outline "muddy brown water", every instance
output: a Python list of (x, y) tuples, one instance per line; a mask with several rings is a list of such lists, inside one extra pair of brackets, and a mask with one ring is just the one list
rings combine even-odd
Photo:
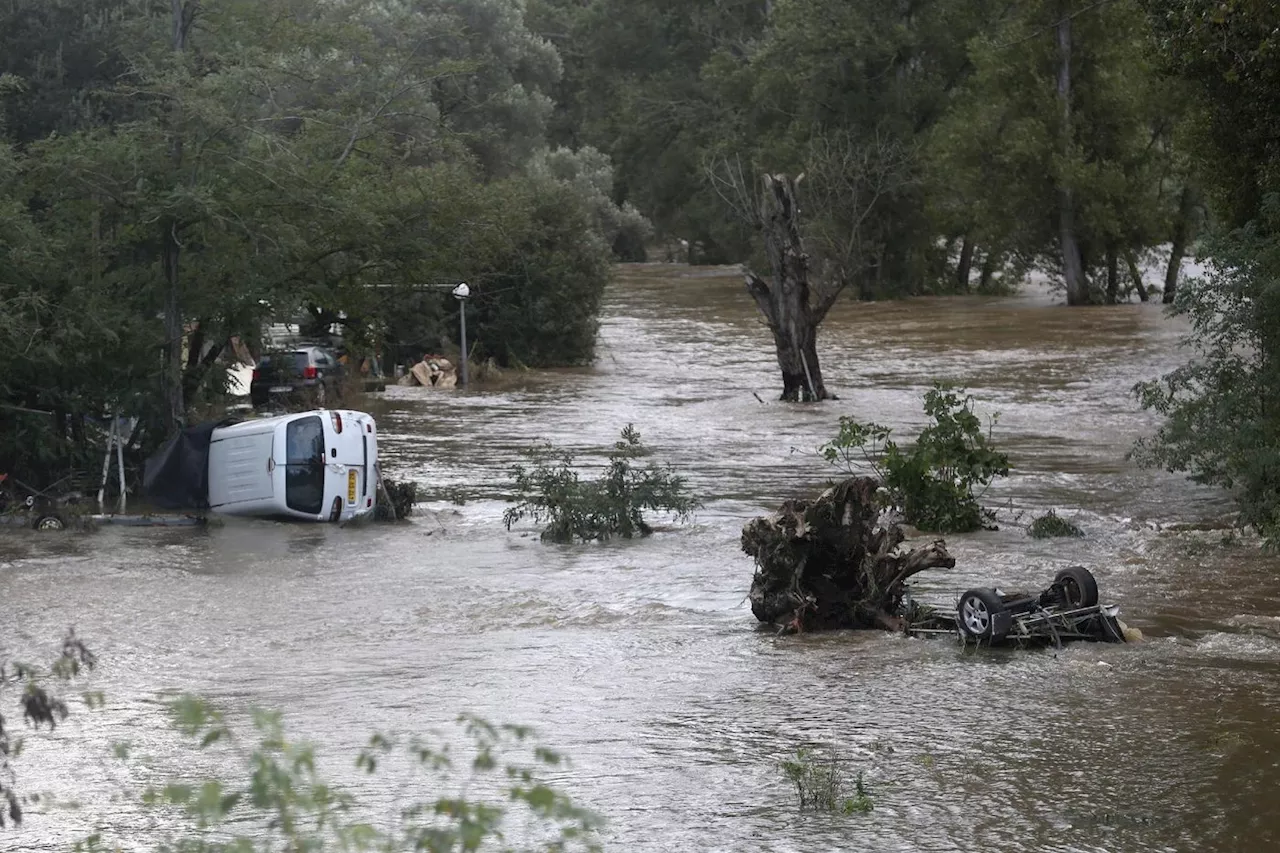
[[(509, 377), (499, 389), (455, 394), (395, 388), (375, 403), (387, 468), (421, 483), (433, 500), (403, 529), (312, 527), (238, 521), (204, 531), (119, 529), (69, 535), (1, 534), (0, 622), (10, 650), (31, 658), (73, 623), (103, 659), (87, 686), (107, 694), (106, 710), (77, 713), (52, 739), (32, 739), (19, 765), (30, 788), (47, 793), (21, 830), (0, 833), (0, 849), (56, 850), (100, 826), (126, 850), (149, 845), (169, 820), (121, 798), (191, 760), (162, 722), (161, 690), (196, 690), (236, 713), (257, 705), (281, 709), (293, 735), (320, 743), (327, 768), (374, 808), (393, 809), (404, 793), (383, 778), (354, 775), (347, 760), (371, 730), (430, 731), (468, 710), (497, 721), (531, 724), (573, 760), (556, 782), (607, 818), (607, 850), (908, 851), (1274, 850), (1280, 819), (1273, 807), (1280, 758), (1280, 563), (1215, 526), (1231, 509), (1219, 493), (1127, 463), (1124, 451), (1154, 423), (1132, 401), (1130, 386), (1177, 363), (1180, 328), (1153, 305), (1067, 310), (1040, 291), (1009, 298), (939, 299), (837, 307), (820, 336), (824, 374), (840, 401), (811, 407), (777, 404), (770, 341), (736, 278), (712, 271), (644, 265), (623, 269), (608, 296), (595, 368)], [(817, 489), (832, 472), (813, 452), (846, 413), (911, 432), (921, 424), (920, 396), (934, 377), (963, 382), (999, 420), (996, 433), (1015, 469), (987, 500), (1030, 515), (1054, 507), (1088, 532), (1083, 540), (1031, 541), (1017, 526), (948, 539), (959, 567), (919, 578), (918, 596), (945, 602), (978, 582), (1037, 588), (1070, 561), (1092, 567), (1104, 593), (1149, 639), (1139, 646), (1077, 645), (1061, 652), (964, 652), (955, 643), (862, 632), (779, 638), (758, 630), (745, 599), (753, 567), (737, 548), (741, 524), (787, 497)], [(629, 421), (661, 457), (686, 474), (707, 505), (688, 526), (665, 526), (647, 541), (555, 547), (501, 525), (507, 470), (521, 449), (542, 438), (579, 451), (590, 463)], [(862, 771), (876, 807), (864, 816), (801, 816), (777, 762), (802, 745), (838, 748), (851, 774)], [(146, 762), (124, 766), (109, 757), (114, 742), (129, 741)]]

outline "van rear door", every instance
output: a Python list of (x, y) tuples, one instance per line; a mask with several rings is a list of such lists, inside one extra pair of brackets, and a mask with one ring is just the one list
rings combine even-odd
[(343, 500), (343, 516), (347, 518), (369, 511), (377, 500), (374, 491), (377, 483), (373, 472), (377, 451), (372, 417), (362, 412), (342, 410), (330, 412), (330, 438), (338, 452), (333, 460), (337, 462), (342, 474), (339, 492)]
[(246, 434), (231, 433), (225, 437), (219, 437), (215, 430), (210, 446), (208, 465), (208, 490), (210, 507), (215, 509), (245, 502), (270, 500), (273, 495), (273, 478), (271, 461), (273, 453), (273, 433), (268, 430)]

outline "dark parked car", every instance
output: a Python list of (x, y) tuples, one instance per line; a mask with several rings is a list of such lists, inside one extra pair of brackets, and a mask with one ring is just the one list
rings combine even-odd
[(263, 356), (254, 370), (250, 387), (250, 399), (253, 407), (262, 407), (273, 401), (284, 403), (301, 401), (323, 407), (341, 398), (341, 386), (344, 376), (344, 368), (333, 351), (317, 346), (300, 346), (295, 349), (272, 353)]

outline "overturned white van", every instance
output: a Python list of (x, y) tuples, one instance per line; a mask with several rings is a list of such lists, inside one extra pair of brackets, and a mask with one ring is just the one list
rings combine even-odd
[(147, 462), (143, 490), (150, 502), (167, 509), (207, 510), (226, 515), (341, 522), (372, 513), (377, 503), (378, 473), (376, 423), (369, 414), (348, 410), (319, 410), (237, 422), (227, 421), (186, 429)]

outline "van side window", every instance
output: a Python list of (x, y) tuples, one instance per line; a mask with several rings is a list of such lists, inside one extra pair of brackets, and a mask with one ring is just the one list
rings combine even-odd
[(323, 510), (325, 475), (325, 444), (323, 424), (319, 416), (311, 416), (293, 421), (286, 426), (286, 505), (293, 510), (318, 516)]

